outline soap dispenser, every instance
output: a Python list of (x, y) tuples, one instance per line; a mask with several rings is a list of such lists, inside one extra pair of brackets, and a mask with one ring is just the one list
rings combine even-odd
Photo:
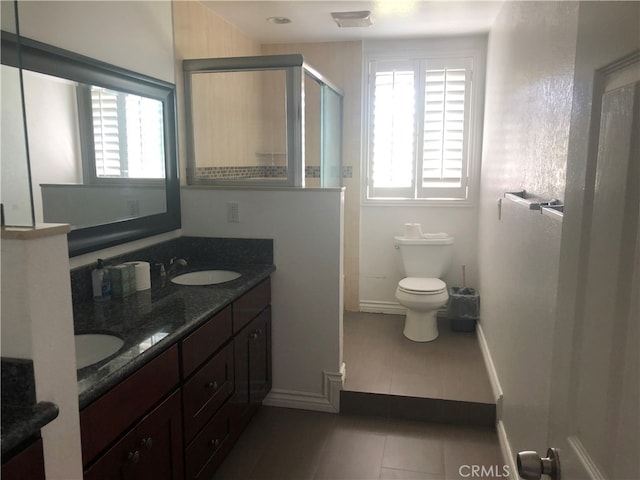
[(104, 268), (104, 260), (98, 259), (97, 268), (92, 271), (92, 284), (94, 301), (103, 301), (111, 299), (111, 287), (108, 270)]

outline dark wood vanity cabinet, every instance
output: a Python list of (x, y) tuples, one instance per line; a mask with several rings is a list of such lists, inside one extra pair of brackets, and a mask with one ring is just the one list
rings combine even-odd
[[(182, 389), (184, 406), (186, 479), (191, 480), (209, 479), (213, 474), (229, 451), (271, 387), (271, 339), (270, 280), (266, 279), (232, 303), (229, 307), (217, 314), (182, 342), (183, 367), (188, 374)], [(184, 362), (189, 347), (198, 351), (201, 364), (193, 368), (193, 362)], [(224, 332), (228, 332), (227, 341), (223, 340)]]
[(85, 473), (84, 478), (90, 480), (121, 479), (126, 480), (179, 480), (183, 478), (182, 429), (182, 412), (179, 392), (175, 392), (133, 427), (130, 431), (94, 463)]
[(116, 479), (191, 480), (209, 479), (229, 452), (242, 431), (271, 388), (271, 336), (270, 279), (267, 278), (164, 352), (80, 412), (83, 461), (86, 480)]
[(178, 480), (183, 478), (182, 430), (182, 405), (180, 393), (176, 388), (179, 384), (178, 348), (174, 345), (92, 403), (80, 412), (80, 421), (83, 461), (85, 467), (84, 478), (93, 480), (114, 479), (129, 479)]
[(235, 393), (231, 401), (233, 406), (234, 418), (234, 433), (237, 437), (249, 421), (271, 388), (271, 308), (267, 307), (235, 336), (234, 347), (236, 374), (236, 388)]
[(42, 438), (39, 438), (22, 450), (17, 453), (4, 463), (2, 464), (1, 473), (2, 480), (45, 480), (45, 474)]

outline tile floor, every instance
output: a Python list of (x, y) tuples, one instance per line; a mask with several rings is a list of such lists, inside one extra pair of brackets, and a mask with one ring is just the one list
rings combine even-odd
[(475, 333), (452, 332), (447, 319), (439, 319), (439, 337), (433, 342), (419, 343), (410, 341), (403, 336), (404, 317), (396, 315), (344, 312), (344, 339), (343, 354), (346, 367), (345, 390), (351, 391), (486, 403), (493, 403), (494, 399), (480, 348)]
[(489, 476), (474, 476), (473, 478), (501, 478), (503, 464), (495, 432), (491, 429), (439, 425), (422, 422), (387, 419), (379, 417), (324, 413), (271, 407), (263, 407), (249, 425), (214, 477), (214, 480), (247, 480), (252, 479), (275, 480), (408, 479), (421, 480), (469, 478), (474, 465), (482, 467)]
[[(407, 479), (422, 480), (471, 478), (471, 468), (485, 468), (474, 478), (505, 478), (505, 473), (497, 437), (494, 428), (446, 425), (384, 416), (326, 413), (270, 407), (262, 407), (216, 474), (213, 480), (246, 480), (253, 479), (274, 480)], [(451, 332), (445, 320), (440, 322), (440, 336), (435, 342), (424, 344), (411, 342), (402, 336), (403, 316), (344, 312), (344, 356), (347, 367), (345, 390), (395, 396), (428, 398), (487, 403), (494, 402), (476, 335)]]

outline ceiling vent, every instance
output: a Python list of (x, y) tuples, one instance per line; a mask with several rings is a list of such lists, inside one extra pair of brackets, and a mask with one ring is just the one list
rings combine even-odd
[(332, 12), (331, 15), (333, 19), (340, 28), (367, 27), (372, 25), (371, 11), (353, 11), (349, 12)]

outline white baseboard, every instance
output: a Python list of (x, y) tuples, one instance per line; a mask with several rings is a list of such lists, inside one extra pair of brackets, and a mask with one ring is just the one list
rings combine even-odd
[(503, 393), (491, 354), (480, 322), (478, 322), (476, 326), (476, 330), (479, 343), (489, 378), (494, 398), (496, 402), (497, 417), (500, 421), (501, 417), (502, 403)]
[(333, 413), (339, 413), (340, 409), (340, 392), (343, 387), (346, 370), (345, 364), (343, 362), (340, 372), (323, 372), (323, 393), (321, 394), (279, 389), (272, 389), (263, 402), (264, 405), (289, 408), (318, 411)]
[(399, 315), (406, 315), (406, 308), (397, 303), (393, 302), (381, 301), (361, 301), (359, 305), (360, 312), (375, 313), (379, 313)]
[[(359, 311), (367, 313), (379, 313), (397, 315), (406, 315), (407, 309), (398, 303), (378, 301), (364, 301), (359, 303)], [(438, 310), (438, 317), (446, 317), (447, 310), (446, 306)]]
[(504, 425), (501, 419), (497, 421), (496, 428), (504, 463), (509, 467), (509, 480), (520, 480), (518, 473), (517, 467)]

